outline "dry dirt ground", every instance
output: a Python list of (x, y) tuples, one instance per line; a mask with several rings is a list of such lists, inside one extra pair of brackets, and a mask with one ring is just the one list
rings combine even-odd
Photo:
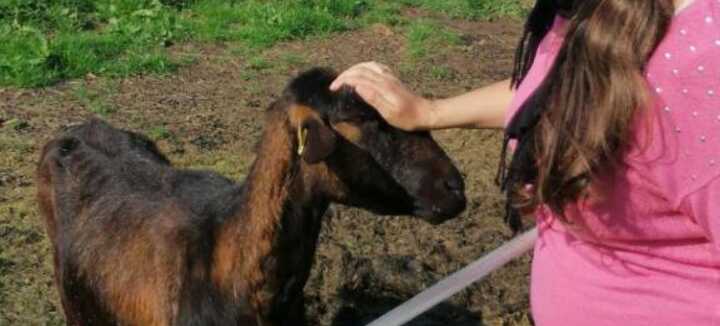
[[(0, 325), (55, 325), (64, 324), (51, 278), (52, 268), (48, 244), (34, 200), (33, 170), (41, 145), (60, 127), (102, 113), (112, 124), (151, 135), (177, 166), (211, 169), (241, 180), (254, 158), (253, 148), (261, 129), (263, 111), (293, 75), (312, 66), (328, 66), (341, 69), (359, 61), (376, 60), (395, 68), (403, 79), (416, 91), (431, 97), (449, 96), (509, 76), (514, 46), (519, 35), (519, 23), (511, 20), (491, 22), (444, 21), (445, 25), (461, 34), (461, 43), (446, 49), (433, 49), (434, 55), (423, 59), (409, 59), (406, 40), (401, 28), (380, 25), (324, 38), (282, 44), (262, 53), (262, 60), (247, 60), (244, 52), (227, 45), (200, 44), (176, 46), (173, 50), (178, 56), (191, 55), (197, 58), (195, 62), (169, 76), (145, 76), (116, 80), (90, 77), (41, 90), (0, 90), (0, 292)], [(435, 133), (437, 138), (462, 170), (467, 182), (468, 208), (460, 217), (439, 226), (432, 226), (411, 217), (379, 217), (360, 210), (337, 206), (325, 222), (311, 278), (306, 287), (309, 320), (311, 325), (362, 325), (509, 239), (511, 234), (501, 221), (502, 197), (493, 182), (497, 164), (501, 134), (491, 131), (454, 130)], [(525, 256), (414, 321), (410, 325), (531, 325), (528, 309), (528, 272), (529, 256)]]

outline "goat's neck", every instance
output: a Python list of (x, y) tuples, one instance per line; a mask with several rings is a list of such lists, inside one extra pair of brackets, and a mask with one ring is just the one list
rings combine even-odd
[(214, 260), (213, 278), (220, 288), (231, 290), (236, 299), (242, 300), (241, 296), (251, 294), (251, 304), (257, 308), (267, 307), (270, 301), (286, 295), (276, 292), (301, 290), (309, 272), (321, 223), (321, 218), (328, 206), (328, 201), (321, 195), (312, 192), (313, 177), (302, 168), (300, 160), (295, 152), (296, 142), (283, 123), (276, 126), (266, 124), (266, 129), (256, 159), (247, 178), (243, 194), (235, 214), (220, 227)]

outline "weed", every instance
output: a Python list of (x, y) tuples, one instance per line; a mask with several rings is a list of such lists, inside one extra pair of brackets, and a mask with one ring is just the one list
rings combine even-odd
[(364, 2), (352, 0), (269, 1), (251, 0), (238, 3), (221, 0), (209, 0), (200, 2), (191, 8), (186, 15), (194, 32), (195, 37), (201, 40), (224, 41), (241, 41), (247, 46), (257, 48), (265, 48), (279, 41), (304, 38), (316, 34), (324, 34), (349, 29), (346, 21), (361, 14)]
[(0, 8), (10, 6), (12, 14), (0, 14), (0, 85), (11, 85), (23, 87), (33, 87), (49, 85), (60, 80), (76, 78), (92, 73), (113, 76), (124, 76), (140, 72), (162, 73), (173, 70), (176, 66), (163, 49), (174, 40), (183, 39), (186, 33), (176, 16), (157, 0), (119, 2), (108, 0), (93, 1), (73, 0), (60, 1), (16, 0), (14, 7), (0, 1)]
[(486, 18), (494, 18), (506, 16), (514, 16), (516, 17), (524, 15), (528, 9), (527, 1), (521, 0), (445, 0), (441, 1), (437, 0), (400, 0), (400, 2), (406, 5), (424, 8), (430, 11), (443, 13), (453, 18), (475, 19)]
[(299, 53), (285, 52), (278, 57), (279, 64), (283, 65), (286, 68), (298, 66), (303, 65), (307, 63), (307, 58)]
[(118, 109), (113, 105), (112, 105), (108, 99), (114, 92), (117, 85), (113, 82), (107, 81), (101, 87), (93, 88), (89, 88), (85, 85), (80, 85), (74, 89), (73, 94), (78, 101), (89, 111), (98, 115), (105, 117), (115, 112)]
[(248, 62), (248, 68), (252, 69), (253, 70), (260, 71), (268, 69), (272, 67), (272, 65), (268, 60), (261, 56), (251, 58)]
[(407, 20), (403, 17), (402, 12), (403, 5), (397, 1), (379, 1), (374, 4), (373, 10), (369, 10), (362, 20), (363, 24), (371, 24), (378, 23), (393, 26), (403, 24)]
[(451, 78), (455, 75), (454, 74), (453, 70), (448, 67), (440, 65), (440, 66), (436, 65), (431, 67), (429, 72), (431, 77), (436, 80), (446, 80)]
[(157, 126), (152, 128), (147, 131), (147, 134), (151, 139), (156, 141), (160, 140), (169, 139), (172, 135), (170, 131), (164, 126)]
[(29, 123), (26, 121), (21, 120), (17, 119), (11, 119), (7, 121), (6, 121), (0, 126), (5, 127), (12, 129), (16, 131), (21, 131), (26, 129), (30, 127)]

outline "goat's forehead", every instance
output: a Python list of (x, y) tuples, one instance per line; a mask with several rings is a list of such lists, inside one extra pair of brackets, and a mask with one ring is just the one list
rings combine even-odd
[(367, 122), (372, 122), (379, 121), (382, 119), (378, 113), (372, 108), (370, 106), (354, 103), (347, 104), (341, 103), (326, 111), (326, 115), (333, 121), (344, 121)]

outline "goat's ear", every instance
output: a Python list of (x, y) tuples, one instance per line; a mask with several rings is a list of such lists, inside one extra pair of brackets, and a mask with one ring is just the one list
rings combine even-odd
[(307, 163), (314, 164), (324, 160), (335, 150), (336, 142), (336, 138), (335, 134), (325, 123), (315, 111), (310, 108), (303, 106), (293, 106), (290, 111), (290, 124), (297, 130), (298, 153)]
[(300, 130), (300, 132), (305, 134), (304, 139), (299, 139), (299, 145), (302, 149), (299, 153), (307, 163), (313, 164), (324, 160), (335, 150), (336, 142), (336, 137), (332, 130), (320, 120), (316, 120), (312, 119), (305, 122)]

